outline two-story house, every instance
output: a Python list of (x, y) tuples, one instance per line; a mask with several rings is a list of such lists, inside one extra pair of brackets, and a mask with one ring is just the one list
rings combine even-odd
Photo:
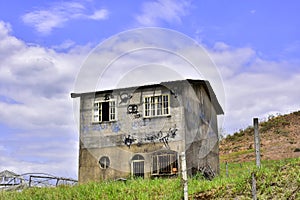
[(180, 171), (180, 162), (179, 157), (181, 152), (185, 152), (188, 174), (191, 175), (197, 172), (199, 168), (207, 166), (217, 174), (219, 173), (219, 154), (218, 133), (217, 116), (224, 113), (211, 86), (208, 81), (188, 79), (184, 80), (165, 82), (155, 84), (101, 91), (82, 93), (72, 93), (71, 98), (80, 98), (80, 136), (79, 159), (79, 182), (95, 181), (107, 179), (125, 178), (129, 176), (149, 177), (177, 175)]

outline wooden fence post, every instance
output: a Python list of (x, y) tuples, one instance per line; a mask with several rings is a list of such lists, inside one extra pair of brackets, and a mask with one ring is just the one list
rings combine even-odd
[(253, 200), (257, 200), (257, 194), (256, 185), (256, 181), (254, 171), (252, 174), (252, 196)]
[(226, 177), (229, 177), (228, 168), (228, 162), (226, 160)]
[(185, 152), (182, 152), (181, 155), (181, 164), (182, 174), (183, 184), (184, 200), (188, 200), (188, 180), (187, 176), (186, 161)]
[(31, 187), (31, 183), (32, 179), (31, 181), (31, 176), (29, 176), (29, 187)]
[(258, 118), (253, 118), (254, 128), (254, 141), (255, 147), (256, 161), (256, 165), (259, 169), (261, 165), (260, 156), (260, 142), (259, 131), (258, 122)]

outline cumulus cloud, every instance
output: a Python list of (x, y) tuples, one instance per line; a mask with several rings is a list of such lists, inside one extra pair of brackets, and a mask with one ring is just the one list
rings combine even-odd
[(49, 8), (45, 8), (34, 10), (36, 11), (29, 12), (22, 16), (22, 19), (24, 23), (29, 25), (35, 28), (39, 32), (45, 34), (49, 34), (54, 28), (58, 28), (63, 27), (65, 23), (71, 20), (82, 19), (102, 20), (107, 19), (109, 14), (108, 10), (104, 9), (100, 9), (96, 10), (91, 14), (88, 13), (85, 4), (77, 2), (63, 2), (59, 3), (51, 4)]
[[(0, 140), (1, 143), (5, 143), (8, 147), (0, 148), (0, 155), (1, 153), (0, 162), (1, 162), (0, 171), (4, 170), (8, 170), (13, 171), (19, 174), (30, 173), (47, 173), (59, 176), (67, 177), (71, 177), (75, 178), (77, 176), (78, 150), (78, 142), (72, 139), (65, 139), (63, 143), (59, 142), (60, 138), (54, 139), (53, 137), (45, 138), (41, 133), (34, 135), (32, 132), (25, 134), (24, 133), (12, 136), (9, 136)], [(14, 137), (19, 136), (20, 138)]]
[(103, 9), (95, 11), (92, 15), (85, 16), (88, 18), (96, 20), (102, 20), (107, 18), (109, 13), (107, 10)]
[(77, 164), (78, 135), (75, 126), (73, 117), (72, 102), (69, 95), (72, 90), (74, 81), (81, 62), (90, 50), (90, 48), (74, 48), (68, 52), (60, 53), (52, 49), (39, 46), (28, 45), (21, 40), (11, 35), (11, 29), (9, 24), (0, 21), (0, 111), (0, 121), (4, 128), (2, 127), (0, 143), (1, 161), (0, 171), (5, 169), (12, 170), (18, 173), (37, 171), (49, 172), (63, 176), (69, 169), (70, 163), (74, 163), (74, 167), (69, 171), (71, 176), (76, 176)]
[(188, 1), (166, 0), (156, 0), (158, 1), (145, 2), (142, 6), (142, 12), (140, 15), (136, 16), (136, 20), (142, 25), (149, 26), (155, 26), (159, 25), (162, 21), (169, 23), (180, 23), (182, 17), (188, 14), (188, 10), (190, 6), (190, 2)]
[(258, 117), (262, 120), (264, 120), (271, 114), (283, 114), (295, 111), (300, 109), (300, 104), (298, 100), (300, 96), (299, 90), (296, 86), (300, 84), (300, 71), (299, 69), (300, 61), (290, 60), (282, 60), (278, 61), (264, 60), (260, 58), (257, 52), (250, 48), (234, 48), (222, 43), (209, 50), (209, 52), (219, 69), (222, 75), (224, 84), (226, 99), (225, 122), (224, 126), (227, 130), (227, 133), (232, 133), (253, 124), (252, 123), (252, 117)]
[(59, 51), (62, 50), (68, 50), (75, 46), (77, 44), (73, 41), (71, 40), (67, 40), (62, 43), (61, 44), (52, 46), (52, 48)]

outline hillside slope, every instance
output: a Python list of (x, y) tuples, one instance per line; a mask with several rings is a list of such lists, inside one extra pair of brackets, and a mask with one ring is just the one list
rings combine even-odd
[[(259, 123), (259, 130), (261, 141), (261, 151), (262, 160), (276, 160), (286, 158), (291, 158), (300, 157), (300, 111), (298, 111), (290, 114), (273, 117), (269, 117), (267, 121)], [(251, 161), (255, 159), (254, 148), (254, 132), (253, 127), (249, 127), (223, 139), (220, 143), (220, 157), (221, 161), (234, 162), (240, 162)]]

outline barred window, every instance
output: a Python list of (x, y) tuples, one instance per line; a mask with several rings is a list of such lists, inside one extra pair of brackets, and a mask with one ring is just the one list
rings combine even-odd
[(161, 116), (168, 115), (170, 114), (169, 97), (169, 95), (165, 94), (166, 95), (161, 95), (145, 97), (144, 106), (144, 116), (147, 117)]
[(96, 102), (94, 103), (93, 114), (93, 122), (113, 121), (117, 120), (116, 119), (116, 104), (114, 100), (109, 100), (111, 101), (100, 102)]
[(144, 178), (144, 157), (138, 154), (136, 155), (132, 158), (132, 175), (135, 177), (140, 177)]
[(178, 166), (177, 157), (175, 153), (171, 153), (167, 154), (155, 155), (152, 157), (152, 175), (169, 175), (176, 174), (178, 170)]

